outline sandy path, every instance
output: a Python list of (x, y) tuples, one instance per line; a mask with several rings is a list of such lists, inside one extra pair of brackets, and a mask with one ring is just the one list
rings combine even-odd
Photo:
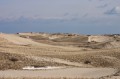
[(71, 62), (67, 60), (57, 58), (43, 57), (32, 56), (28, 56), (26, 57), (31, 58), (38, 61), (44, 61), (53, 62), (65, 64), (71, 66), (82, 67), (86, 68), (84, 67), (94, 67), (90, 65), (88, 65), (83, 63)]
[(23, 70), (12, 70), (0, 71), (0, 77), (40, 77), (44, 78), (57, 77), (64, 77), (75, 78), (77, 77), (82, 78), (80, 77), (85, 78), (98, 78), (100, 77), (114, 74), (116, 71), (115, 69), (109, 68), (65, 68), (67, 69), (62, 69), (48, 70), (31, 71)]

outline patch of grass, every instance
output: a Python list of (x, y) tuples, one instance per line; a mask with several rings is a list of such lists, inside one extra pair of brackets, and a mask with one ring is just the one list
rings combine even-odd
[(85, 63), (83, 64), (91, 64), (91, 61), (87, 60), (83, 62)]
[(29, 36), (25, 35), (18, 35), (23, 38), (27, 38)]
[(78, 43), (79, 41), (79, 43), (83, 42), (87, 42), (88, 38), (89, 37), (83, 36), (77, 36), (71, 37), (73, 36), (67, 36), (69, 37), (65, 37), (54, 39), (51, 41), (60, 42), (74, 42)]
[(17, 58), (13, 57), (9, 59), (9, 60), (13, 62), (17, 62), (19, 60)]
[(46, 37), (44, 37), (40, 35), (35, 35), (37, 36), (30, 36), (28, 37), (34, 40), (48, 40), (48, 38)]

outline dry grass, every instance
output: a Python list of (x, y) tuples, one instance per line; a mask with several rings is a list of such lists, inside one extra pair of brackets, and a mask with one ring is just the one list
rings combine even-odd
[[(42, 43), (53, 45), (64, 46), (69, 46), (70, 45), (78, 47), (82, 45), (87, 42), (88, 38), (88, 36), (83, 36), (85, 35), (81, 36), (67, 36), (63, 34), (64, 35), (60, 35), (56, 36), (59, 37), (54, 39), (49, 39), (49, 37), (45, 37), (41, 35), (31, 35), (33, 36), (29, 35), (29, 36), (29, 38), (37, 42)], [(28, 36), (28, 35), (19, 35), (20, 37), (27, 38)], [(51, 35), (48, 36), (55, 36), (51, 34)]]
[[(48, 57), (59, 58), (67, 60), (74, 62), (81, 62), (79, 63), (83, 62), (84, 63), (89, 60), (90, 63), (88, 63), (96, 67), (114, 67), (114, 68), (119, 66), (120, 64), (120, 51), (119, 53), (120, 49), (119, 48), (115, 49), (114, 48), (112, 49), (99, 49), (95, 50), (97, 49), (91, 50), (82, 50), (79, 48), (73, 48), (75, 47), (71, 48), (73, 47), (69, 48), (71, 47), (66, 48), (47, 46), (31, 46), (33, 45), (25, 46), (16, 45), (12, 44), (14, 45), (10, 44), (11, 45), (8, 44), (4, 45), (0, 45), (1, 46), (0, 50), (1, 50), (5, 52), (11, 53), (19, 55), (21, 54), (22, 55), (31, 55)], [(104, 56), (108, 56), (108, 58), (107, 58)], [(117, 59), (112, 59), (112, 58), (116, 58)]]
[(31, 59), (29, 58), (24, 57), (26, 56), (16, 54), (4, 53), (0, 52), (0, 70), (14, 69), (21, 69), (26, 66), (37, 66), (41, 67), (48, 66), (53, 66), (64, 65), (62, 64), (52, 62), (42, 61), (41, 62), (39, 61), (40, 62)]
[(68, 60), (74, 62), (81, 62), (85, 63), (87, 61), (91, 62), (88, 64), (90, 64), (96, 67), (108, 67), (119, 68), (120, 66), (120, 53), (119, 49), (110, 49), (108, 50), (104, 50), (100, 51), (102, 50), (90, 51), (81, 51), (79, 52), (81, 53), (77, 54), (72, 55), (74, 54), (70, 55), (71, 54), (67, 55), (47, 55), (50, 57), (63, 59)]
[[(92, 42), (88, 43), (88, 36), (86, 35), (70, 36), (68, 35), (67, 37), (64, 33), (62, 36), (62, 34), (57, 36), (57, 38), (51, 39), (48, 38), (51, 36), (55, 36), (55, 34), (51, 35), (53, 34), (48, 35), (47, 37), (45, 37), (41, 35), (28, 36), (30, 37), (30, 38), (37, 42), (42, 43), (53, 45), (63, 46), (67, 46), (82, 47), (94, 49), (102, 49), (109, 48), (120, 47), (119, 43), (118, 45), (116, 44), (111, 44), (110, 40), (109, 42), (100, 42), (102, 43), (96, 42)], [(120, 39), (119, 37), (110, 36), (114, 38), (114, 41), (118, 41), (115, 43), (118, 43)], [(21, 36), (25, 37), (27, 36), (23, 35)]]
[[(117, 67), (117, 64), (119, 67), (120, 63), (120, 51), (119, 53), (120, 49), (119, 48), (115, 49), (104, 49), (100, 50), (102, 49), (92, 50), (83, 50), (71, 48), (66, 49), (65, 47), (65, 49), (56, 47), (52, 47), (40, 46), (27, 46), (11, 45), (4, 45), (6, 46), (1, 46), (0, 50), (1, 49), (2, 50), (4, 50), (4, 52), (12, 53), (15, 54), (13, 53), (20, 55), (18, 54), (27, 55), (43, 56), (47, 57), (45, 56), (50, 57), (59, 58), (67, 60), (74, 62), (82, 62), (84, 63), (89, 60), (91, 62), (90, 64), (96, 67)], [(104, 56), (108, 56), (109, 58), (104, 57)], [(111, 59), (112, 57), (115, 58), (117, 59)]]
[[(81, 62), (85, 64), (89, 64), (95, 67), (106, 67), (119, 68), (120, 70), (120, 48), (116, 48), (106, 49), (108, 48), (100, 49), (104, 47), (107, 44), (109, 43), (89, 43), (87, 41), (87, 36), (83, 37), (78, 36), (74, 37), (70, 36), (65, 37), (57, 38), (53, 40), (49, 40), (46, 36), (46, 38), (39, 35), (36, 36), (31, 36), (29, 37), (35, 41), (43, 40), (42, 44), (43, 43), (45, 42), (44, 40), (46, 40), (48, 41), (47, 44), (53, 44), (51, 45), (32, 45), (34, 44), (28, 45), (19, 45), (11, 43), (7, 40), (3, 39), (0, 39), (0, 70), (13, 69), (21, 69), (25, 66), (33, 65), (42, 66), (56, 66), (65, 65), (63, 64), (59, 64), (59, 63), (43, 61), (39, 62), (28, 58), (25, 57), (27, 56), (40, 56), (49, 57), (58, 58), (75, 62), (81, 63)], [(45, 78), (0, 78), (1, 79), (47, 79)], [(70, 78), (57, 78), (60, 79), (72, 79)], [(76, 79), (88, 79), (86, 78), (73, 78)], [(55, 78), (47, 78), (50, 79), (57, 79)], [(25, 36), (20, 36), (25, 38), (27, 37)], [(69, 47), (69, 46), (73, 45), (72, 46), (74, 47)], [(67, 45), (68, 47), (67, 47), (63, 47)], [(67, 42), (68, 43), (63, 43), (63, 42)], [(61, 46), (59, 46), (61, 44), (63, 45)], [(56, 46), (54, 45), (59, 45), (57, 46)], [(53, 42), (48, 42), (51, 41)], [(81, 48), (82, 47), (84, 48)], [(91, 48), (93, 49), (90, 49)]]
[(68, 36), (66, 37), (58, 38), (53, 40), (53, 41), (58, 42), (75, 42), (79, 43), (83, 42), (87, 42), (88, 38), (87, 36)]

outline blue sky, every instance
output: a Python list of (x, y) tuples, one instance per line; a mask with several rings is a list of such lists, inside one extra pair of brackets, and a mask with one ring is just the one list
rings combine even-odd
[(105, 34), (120, 33), (120, 0), (0, 0), (0, 31), (3, 32), (9, 33), (24, 32), (62, 32), (88, 34)]

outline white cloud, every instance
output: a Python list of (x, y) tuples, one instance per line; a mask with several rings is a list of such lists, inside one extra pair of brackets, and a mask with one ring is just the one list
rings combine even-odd
[(120, 14), (120, 6), (117, 6), (113, 8), (112, 9), (105, 12), (105, 14)]

